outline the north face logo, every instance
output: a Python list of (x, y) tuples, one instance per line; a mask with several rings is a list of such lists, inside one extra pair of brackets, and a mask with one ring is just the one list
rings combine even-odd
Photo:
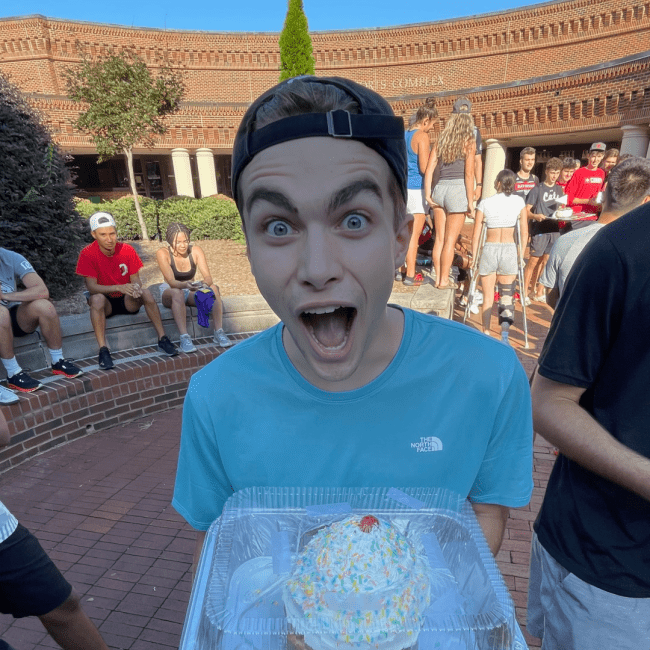
[(441, 440), (437, 437), (421, 437), (419, 442), (412, 442), (410, 447), (416, 449), (418, 453), (423, 452), (443, 451), (443, 444)]

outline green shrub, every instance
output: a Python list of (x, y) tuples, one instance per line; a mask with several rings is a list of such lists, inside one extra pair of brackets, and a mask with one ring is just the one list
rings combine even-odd
[[(174, 222), (185, 223), (192, 232), (192, 239), (224, 239), (244, 242), (244, 235), (241, 228), (240, 217), (235, 204), (230, 200), (211, 197), (196, 199), (175, 196), (164, 200), (141, 198), (142, 211), (150, 236), (163, 240), (169, 223)], [(95, 212), (102, 210), (109, 212), (115, 217), (120, 239), (127, 240), (139, 239), (140, 235), (134, 203), (130, 196), (111, 201), (105, 201), (98, 205), (85, 201), (78, 201), (77, 210), (83, 217), (88, 218)]]
[(75, 213), (69, 172), (66, 167), (64, 156), (54, 144), (38, 113), (29, 105), (17, 87), (0, 73), (0, 149), (2, 156), (0, 167), (0, 246), (16, 252), (26, 257), (46, 284), (53, 299), (58, 299), (72, 292), (81, 281), (75, 274), (77, 254), (84, 243), (83, 223)]

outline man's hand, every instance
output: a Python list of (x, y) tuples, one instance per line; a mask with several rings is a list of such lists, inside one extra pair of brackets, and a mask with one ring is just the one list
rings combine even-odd
[(476, 203), (480, 200), (482, 192), (482, 186), (478, 185), (475, 188), (474, 192), (474, 196), (473, 198)]
[(141, 298), (142, 292), (140, 285), (132, 283), (128, 283), (130, 284), (120, 285), (120, 290), (126, 295), (128, 295), (135, 299)]

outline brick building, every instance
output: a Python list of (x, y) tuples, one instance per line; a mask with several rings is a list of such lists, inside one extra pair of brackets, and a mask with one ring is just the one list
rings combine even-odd
[[(648, 155), (650, 112), (650, 5), (647, 0), (567, 0), (460, 19), (364, 30), (316, 32), (312, 35), (317, 74), (346, 76), (378, 91), (390, 101), (397, 114), (407, 118), (427, 96), (436, 95), (443, 123), (457, 95), (465, 94), (473, 101), (473, 114), (485, 140), (485, 192), (490, 192), (491, 180), (503, 166), (515, 166), (522, 146), (536, 146), (540, 164), (553, 155), (583, 156), (589, 143), (597, 139), (636, 155)], [(151, 149), (136, 149), (136, 172), (140, 193), (156, 197), (178, 194), (201, 196), (230, 191), (230, 154), (235, 131), (247, 106), (254, 98), (277, 81), (279, 65), (278, 35), (274, 33), (229, 33), (136, 28), (28, 16), (0, 19), (0, 70), (17, 83), (44, 116), (61, 148), (74, 156), (78, 186), (88, 195), (107, 196), (127, 193), (125, 164), (120, 157), (97, 166), (92, 140), (72, 127), (79, 107), (65, 97), (64, 70), (78, 62), (83, 52), (91, 56), (129, 45), (154, 68), (161, 57), (184, 71), (187, 91), (180, 112), (168, 119), (169, 130)]]

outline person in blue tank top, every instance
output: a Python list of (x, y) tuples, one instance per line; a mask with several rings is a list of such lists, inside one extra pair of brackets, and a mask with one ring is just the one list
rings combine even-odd
[(385, 98), (348, 79), (303, 76), (285, 81), (265, 92), (248, 109), (235, 137), (232, 166), (232, 193), (241, 214), (250, 265), (261, 293), (282, 322), (236, 345), (193, 376), (186, 395), (173, 506), (197, 531), (197, 559), (207, 530), (233, 492), (249, 487), (433, 487), (449, 489), (469, 499), (494, 554), (499, 550), (510, 508), (527, 504), (532, 492), (532, 424), (528, 379), (512, 348), (458, 323), (388, 304), (396, 270), (404, 259), (410, 238), (410, 218), (406, 215), (407, 161), (403, 119), (396, 117)]
[[(429, 99), (411, 116), (409, 129), (405, 133), (408, 169), (407, 188), (407, 213), (413, 216), (411, 235), (405, 263), (403, 283), (408, 286), (420, 285), (424, 279), (421, 273), (415, 274), (416, 260), (419, 239), (425, 223), (425, 217), (429, 210), (424, 194), (423, 183), (424, 175), (429, 158), (431, 148), (429, 136), (429, 132), (434, 128), (438, 113), (433, 99)], [(396, 275), (396, 279), (401, 279), (401, 272)]]

